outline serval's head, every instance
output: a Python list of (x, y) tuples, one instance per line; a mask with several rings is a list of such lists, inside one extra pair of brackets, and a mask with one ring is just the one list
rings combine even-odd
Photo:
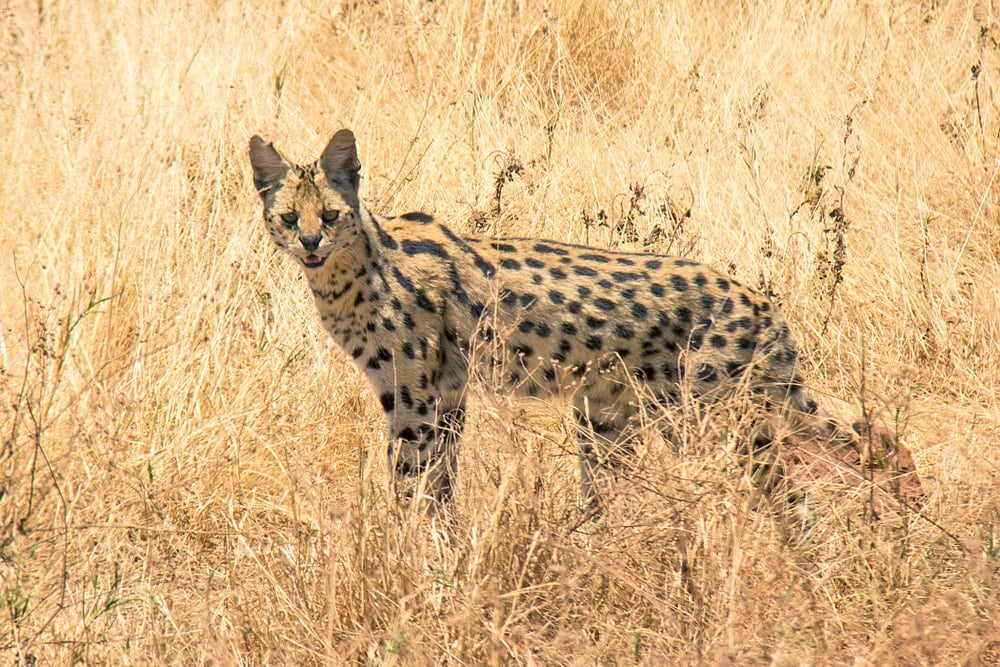
[(358, 159), (354, 135), (350, 130), (340, 129), (332, 138), (316, 162), (303, 166), (290, 163), (270, 143), (255, 135), (250, 140), (249, 146), (255, 187), (263, 202), (266, 227), (277, 246), (291, 254), (308, 269), (320, 269), (331, 255), (351, 244), (358, 234), (360, 209), (358, 196), (360, 163)]

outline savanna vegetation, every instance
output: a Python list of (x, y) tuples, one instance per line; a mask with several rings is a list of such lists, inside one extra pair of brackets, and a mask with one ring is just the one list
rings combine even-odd
[[(85, 664), (992, 665), (1000, 660), (1000, 11), (993, 3), (895, 1), (705, 2), (534, 0), (331, 2), (5, 0), (0, 9), (0, 662), (13, 665)], [(729, 444), (744, 426), (737, 411), (676, 410), (677, 443), (650, 436), (635, 472), (619, 481), (603, 518), (584, 521), (574, 470), (573, 424), (558, 406), (513, 400), (484, 383), (474, 387), (455, 504), (446, 520), (397, 507), (387, 488), (382, 414), (362, 379), (323, 333), (300, 270), (264, 234), (247, 158), (247, 138), (259, 131), (298, 161), (311, 160), (340, 126), (356, 132), (363, 166), (362, 197), (380, 213), (427, 210), (463, 233), (538, 236), (605, 247), (689, 255), (771, 294), (796, 334), (809, 387), (844, 418), (874, 422), (913, 453), (927, 499), (915, 507), (888, 490), (814, 482), (806, 518), (770, 504), (746, 480)]]

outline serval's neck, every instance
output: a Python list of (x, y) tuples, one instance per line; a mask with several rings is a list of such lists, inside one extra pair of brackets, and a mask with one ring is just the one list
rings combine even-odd
[(359, 211), (350, 242), (330, 256), (321, 268), (313, 270), (305, 269), (307, 279), (319, 306), (327, 318), (350, 318), (355, 319), (370, 291), (375, 277), (380, 271), (381, 259), (381, 249), (377, 240), (380, 227), (376, 217), (362, 206)]

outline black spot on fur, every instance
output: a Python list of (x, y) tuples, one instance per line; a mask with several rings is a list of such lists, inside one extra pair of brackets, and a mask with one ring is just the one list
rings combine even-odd
[(741, 374), (746, 368), (745, 364), (738, 362), (728, 362), (726, 365), (726, 374), (731, 377), (734, 377)]
[(433, 221), (434, 217), (428, 213), (414, 211), (405, 213), (398, 216), (400, 219), (408, 221), (424, 223), (428, 223)]
[(560, 248), (539, 243), (533, 246), (533, 250), (541, 254), (554, 254), (559, 256), (563, 256), (568, 254), (567, 250)]
[(444, 234), (446, 238), (457, 246), (461, 250), (472, 258), (475, 265), (486, 277), (492, 277), (496, 271), (494, 266), (482, 258), (467, 242), (456, 235), (448, 228), (442, 225), (438, 225), (438, 229)]
[(452, 292), (457, 302), (461, 305), (467, 305), (470, 301), (468, 294), (464, 288), (462, 280), (455, 265), (451, 264), (448, 269), (449, 278), (451, 282)]
[(441, 258), (448, 258), (449, 256), (444, 246), (434, 241), (427, 239), (411, 240), (413, 239), (404, 239), (402, 242), (402, 249), (404, 253), (411, 256), (419, 254), (426, 254)]
[(623, 324), (616, 324), (613, 328), (612, 332), (616, 336), (620, 338), (628, 340), (634, 337), (634, 330), (631, 328)]
[(656, 369), (651, 366), (647, 366), (633, 369), (633, 375), (641, 380), (648, 381), (654, 380), (656, 376)]
[(738, 329), (750, 329), (752, 326), (752, 320), (748, 317), (743, 317), (729, 322), (726, 327), (726, 332), (733, 333)]
[(406, 291), (413, 294), (416, 290), (414, 283), (407, 277), (399, 271), (398, 267), (392, 267), (392, 272), (393, 276), (399, 285)]
[(371, 223), (375, 226), (379, 242), (383, 246), (392, 250), (397, 250), (399, 246), (398, 242), (383, 229), (374, 219)]
[(413, 400), (408, 386), (404, 385), (399, 388), (399, 395), (400, 401), (405, 408), (409, 409), (413, 407)]
[(418, 290), (416, 297), (416, 302), (419, 307), (424, 310), (431, 313), (436, 313), (436, 307), (429, 299), (424, 291), (425, 290)]
[(697, 376), (699, 380), (707, 384), (715, 384), (718, 380), (718, 374), (716, 370), (712, 365), (702, 364), (697, 368)]
[(616, 306), (614, 302), (604, 298), (595, 299), (594, 304), (597, 308), (603, 311), (608, 312), (614, 310)]

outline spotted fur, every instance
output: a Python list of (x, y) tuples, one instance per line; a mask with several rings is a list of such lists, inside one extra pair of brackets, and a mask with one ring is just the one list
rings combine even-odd
[(788, 329), (767, 298), (700, 263), (676, 257), (618, 252), (552, 241), (526, 238), (483, 238), (460, 235), (424, 213), (385, 218), (366, 209), (358, 199), (359, 165), (353, 133), (342, 129), (335, 134), (316, 163), (304, 166), (292, 164), (256, 135), (249, 141), (255, 186), (263, 201), (265, 225), (276, 245), (302, 264), (325, 329), (368, 379), (387, 418), (390, 468), (409, 493), (422, 481), (427, 494), (441, 501), (451, 497), (456, 441), (462, 431), (470, 369), (486, 367), (515, 391), (531, 396), (568, 395), (581, 428), (581, 473), (584, 497), (595, 503), (594, 468), (628, 439), (629, 424), (637, 409), (636, 381), (665, 406), (676, 402), (682, 389), (712, 401), (730, 379), (746, 380), (763, 401), (811, 433), (832, 438), (837, 429), (805, 395)]

